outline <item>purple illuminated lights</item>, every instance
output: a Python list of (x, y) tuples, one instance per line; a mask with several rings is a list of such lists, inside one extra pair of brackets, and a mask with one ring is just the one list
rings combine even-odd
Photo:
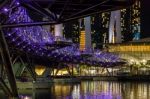
[[(26, 52), (31, 53), (35, 55), (47, 57), (47, 58), (52, 57), (57, 59), (58, 61), (67, 62), (82, 63), (92, 65), (98, 65), (102, 66), (103, 65), (107, 65), (105, 66), (111, 65), (111, 63), (119, 62), (120, 60), (117, 55), (100, 51), (91, 51), (90, 53), (91, 56), (87, 58), (81, 56), (84, 54), (90, 52), (80, 52), (80, 51), (77, 45), (73, 44), (71, 45), (73, 46), (69, 46), (51, 51), (45, 48), (46, 43), (51, 45), (55, 43), (55, 39), (56, 41), (58, 38), (53, 36), (53, 35), (44, 29), (40, 26), (32, 26), (30, 27), (26, 27), (14, 28), (6, 30), (5, 31), (5, 36), (12, 41), (14, 45), (15, 43), (15, 46)], [(21, 4), (18, 2), (14, 2), (10, 8), (3, 8), (4, 13), (5, 12), (8, 12), (14, 10), (14, 12), (10, 14), (9, 12), (9, 16), (6, 22), (7, 24), (10, 23), (16, 24), (19, 23), (29, 22), (33, 22), (33, 20), (29, 17), (25, 8), (19, 6), (17, 6)], [(61, 40), (66, 41), (66, 39), (65, 38), (61, 38)], [(8, 13), (5, 15), (8, 16)], [(17, 7), (14, 7), (15, 6)]]
[(3, 8), (4, 13), (5, 12), (8, 12), (9, 11), (8, 8)]

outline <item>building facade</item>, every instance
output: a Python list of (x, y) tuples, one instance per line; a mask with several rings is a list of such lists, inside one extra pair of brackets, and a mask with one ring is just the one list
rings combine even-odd
[[(105, 48), (105, 43), (121, 43), (128, 42), (134, 40), (139, 40), (139, 39), (144, 37), (144, 33), (142, 32), (141, 31), (141, 11), (143, 11), (143, 9), (141, 7), (141, 2), (142, 1), (138, 0), (132, 6), (125, 9), (117, 10), (119, 11), (106, 12), (90, 16), (91, 22), (89, 23), (91, 28), (91, 44), (93, 49), (101, 49)], [(84, 18), (70, 22), (64, 24), (64, 35), (66, 38), (70, 38), (75, 43), (79, 43), (80, 41), (81, 31), (85, 30), (85, 18)], [(83, 32), (82, 33), (83, 35)]]

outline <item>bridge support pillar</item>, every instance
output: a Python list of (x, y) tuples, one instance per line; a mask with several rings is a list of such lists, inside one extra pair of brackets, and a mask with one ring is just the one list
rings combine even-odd
[(0, 40), (1, 54), (3, 58), (4, 63), (4, 67), (6, 71), (8, 79), (9, 85), (10, 83), (10, 88), (13, 95), (13, 97), (18, 97), (18, 92), (16, 82), (15, 76), (13, 70), (12, 62), (10, 56), (9, 50), (7, 45), (5, 37), (1, 27), (0, 28)]

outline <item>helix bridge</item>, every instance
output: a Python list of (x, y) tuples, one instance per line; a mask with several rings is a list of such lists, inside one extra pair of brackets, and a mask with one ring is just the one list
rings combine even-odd
[[(127, 7), (133, 4), (135, 0), (76, 0), (19, 0), (0, 0), (0, 56), (1, 54), (0, 60), (1, 64), (0, 65), (0, 86), (8, 96), (14, 97), (18, 97), (18, 93), (16, 81), (16, 74), (14, 74), (14, 64), (20, 61), (23, 66), (27, 68), (35, 82), (36, 76), (34, 72), (34, 66), (39, 65), (46, 66), (50, 68), (56, 68), (60, 66), (65, 67), (70, 64), (79, 64), (83, 64), (89, 66), (95, 66), (109, 68), (109, 67), (120, 66), (127, 63), (121, 59), (120, 59), (118, 55), (106, 51), (96, 50), (90, 50), (80, 51), (79, 44), (76, 44), (62, 37), (56, 37), (45, 28), (44, 25), (53, 25), (77, 19), (82, 18), (89, 15), (106, 11), (110, 11), (119, 9)], [(34, 18), (37, 17), (35, 13), (38, 13), (39, 17), (42, 15), (47, 17), (48, 21), (36, 22)], [(10, 86), (8, 87), (5, 81), (6, 78)], [(45, 10), (44, 6), (48, 6), (47, 10)], [(32, 10), (32, 13), (29, 11)], [(18, 68), (18, 71), (21, 72)]]
[[(24, 53), (28, 53), (31, 56), (38, 56), (34, 58), (37, 63), (42, 65), (43, 61), (41, 60), (44, 60), (44, 63), (49, 63), (56, 62), (63, 63), (84, 64), (94, 66), (110, 67), (119, 65), (124, 63), (117, 55), (107, 52), (99, 51), (101, 50), (84, 51), (80, 51), (79, 46), (68, 41), (64, 38), (60, 38), (59, 41), (53, 35), (44, 28), (41, 26), (27, 26), (23, 27), (18, 27), (10, 28), (6, 28), (3, 30), (5, 37), (7, 41), (11, 48)], [(23, 23), (34, 22), (30, 17), (26, 8), (22, 7), (18, 1), (14, 1), (9, 4), (5, 5), (1, 10), (1, 16), (2, 14), (5, 18), (5, 20), (1, 20), (3, 24), (14, 24)], [(88, 53), (88, 57), (84, 57), (87, 55)], [(60, 45), (64, 45), (65, 46), (60, 46)], [(59, 43), (61, 42), (62, 44)]]

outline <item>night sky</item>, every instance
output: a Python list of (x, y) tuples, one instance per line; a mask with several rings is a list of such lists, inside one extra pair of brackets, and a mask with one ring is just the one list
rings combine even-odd
[(150, 37), (150, 0), (141, 0), (141, 36), (142, 38), (149, 37)]

